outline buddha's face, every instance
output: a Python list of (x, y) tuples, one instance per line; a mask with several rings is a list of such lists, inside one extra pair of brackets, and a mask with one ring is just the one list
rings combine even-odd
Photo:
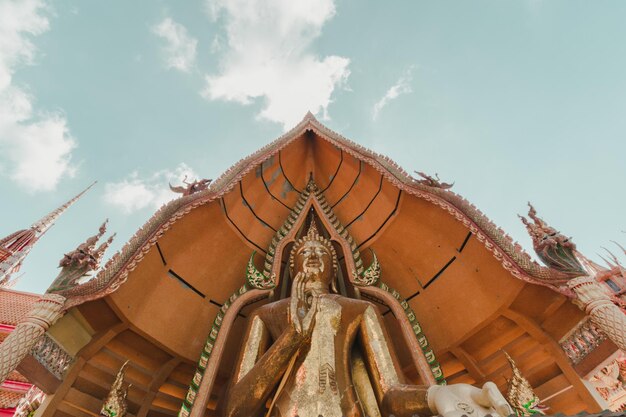
[(330, 284), (333, 267), (332, 264), (332, 256), (326, 247), (318, 241), (305, 241), (301, 248), (296, 252), (294, 261), (296, 272), (302, 272), (312, 277), (312, 279), (318, 280), (326, 285)]

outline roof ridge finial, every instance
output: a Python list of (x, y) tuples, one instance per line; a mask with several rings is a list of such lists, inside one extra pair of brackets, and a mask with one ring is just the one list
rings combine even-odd
[(111, 417), (125, 417), (127, 414), (127, 403), (126, 398), (128, 394), (128, 391), (131, 385), (124, 386), (125, 380), (125, 372), (130, 360), (126, 360), (117, 373), (115, 379), (105, 400), (100, 412), (100, 416)]
[(308, 110), (303, 119), (303, 121), (317, 121), (317, 120), (314, 114), (309, 110)]
[(316, 183), (314, 180), (313, 176), (313, 172), (310, 172), (309, 179), (306, 186), (307, 191), (312, 192), (316, 191), (318, 188)]
[(512, 378), (507, 380), (507, 388), (506, 399), (513, 408), (516, 414), (521, 417), (526, 416), (530, 416), (534, 414), (545, 415), (546, 406), (542, 404), (540, 399), (538, 398), (529, 382), (524, 376), (513, 359), (506, 351), (502, 350), (512, 370)]
[(427, 174), (423, 172), (417, 171), (413, 171), (417, 174), (423, 178), (420, 180), (414, 179), (415, 182), (424, 185), (445, 190), (451, 189), (454, 183), (446, 183), (441, 181), (437, 173), (436, 172), (434, 177)]

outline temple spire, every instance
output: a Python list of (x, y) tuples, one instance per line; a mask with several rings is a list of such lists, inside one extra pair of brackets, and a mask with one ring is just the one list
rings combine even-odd
[(81, 192), (71, 199), (36, 222), (32, 224), (30, 228), (21, 230), (11, 234), (0, 240), (0, 288), (12, 286), (11, 275), (19, 270), (23, 261), (34, 245), (49, 229), (62, 214), (88, 191), (97, 182), (94, 182)]
[(94, 182), (81, 192), (71, 199), (33, 224), (31, 228), (39, 233), (39, 237), (44, 234), (65, 211), (78, 200), (90, 189), (98, 182), (94, 180)]

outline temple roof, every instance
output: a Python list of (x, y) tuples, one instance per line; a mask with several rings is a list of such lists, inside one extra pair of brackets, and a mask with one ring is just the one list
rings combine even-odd
[[(155, 213), (93, 280), (61, 292), (75, 308), (72, 319), (54, 326), (77, 326), (94, 338), (80, 351), (85, 363), (72, 388), (96, 398), (106, 395), (106, 389), (124, 360), (131, 359), (127, 375), (133, 386), (129, 393), (131, 414), (149, 406), (148, 416), (174, 415), (178, 410), (217, 312), (246, 281), (246, 266), (254, 251), (254, 265), (262, 271), (267, 251), (312, 177), (342, 226), (349, 232), (366, 265), (372, 260), (372, 249), (381, 263), (384, 282), (400, 294), (417, 316), (450, 382), (481, 383), (490, 379), (504, 386), (508, 364), (500, 349), (506, 348), (541, 396), (553, 395), (549, 404), (564, 412), (579, 410), (594, 403), (556, 343), (584, 317), (564, 296), (544, 287), (566, 278), (557, 272), (538, 265), (501, 230), (462, 197), (431, 182), (414, 179), (392, 161), (341, 137), (308, 114), (294, 129), (233, 166), (205, 190), (171, 201)], [(246, 320), (252, 310), (267, 300), (251, 299), (234, 322), (220, 365), (216, 385), (225, 386)], [(419, 380), (408, 348), (400, 344), (397, 351), (406, 374), (414, 381)], [(401, 338), (392, 309), (383, 303), (378, 304), (394, 341)], [(67, 404), (87, 404), (76, 395)], [(211, 408), (221, 393), (212, 393)]]
[[(253, 217), (250, 234), (264, 234), (260, 229), (272, 229), (283, 222), (277, 219), (271, 226), (271, 217), (281, 210), (286, 211), (304, 188), (311, 172), (325, 192), (342, 192), (336, 205), (352, 199), (365, 200), (365, 207), (360, 207), (349, 223), (356, 223), (352, 233), (362, 246), (384, 227), (393, 211), (387, 213), (389, 218), (379, 219), (375, 223), (363, 222), (363, 216), (379, 211), (377, 205), (386, 200), (393, 200), (391, 189), (408, 193), (441, 208), (465, 227), (516, 277), (531, 282), (556, 288), (554, 284), (562, 282), (570, 277), (557, 271), (538, 265), (525, 251), (472, 204), (457, 194), (414, 178), (389, 158), (369, 150), (347, 139), (323, 125), (309, 112), (297, 126), (274, 141), (238, 162), (226, 171), (206, 190), (174, 200), (161, 208), (135, 234), (122, 250), (111, 259), (104, 270), (94, 279), (68, 293), (77, 303), (104, 296), (117, 288), (160, 236), (174, 224), (196, 208), (221, 199), (238, 187), (242, 189), (250, 177), (260, 178), (264, 189), (256, 190), (253, 197), (239, 193), (243, 204), (247, 206)], [(247, 202), (252, 198), (268, 200), (268, 214), (262, 213)], [(374, 194), (366, 196), (361, 191), (365, 179), (373, 184)], [(263, 240), (256, 241), (245, 236), (245, 240), (254, 248), (264, 252)], [(247, 235), (247, 230), (239, 230), (241, 236)], [(228, 207), (223, 206), (229, 221)], [(241, 226), (231, 221), (235, 228)]]
[(7, 289), (0, 289), (0, 311), (0, 324), (15, 326), (31, 309), (33, 305), (41, 296), (41, 295)]

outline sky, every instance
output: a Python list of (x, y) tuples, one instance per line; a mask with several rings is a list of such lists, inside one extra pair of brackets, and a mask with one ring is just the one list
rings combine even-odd
[(453, 190), (468, 199), (532, 253), (532, 244), (516, 214), (525, 214), (530, 200), (544, 219), (573, 239), (583, 253), (599, 262), (604, 246), (617, 254), (613, 240), (626, 246), (626, 48), (625, 1), (532, 0), (420, 1), (295, 0), (107, 1), (0, 0), (0, 219), (0, 237), (25, 228), (96, 180), (98, 184), (74, 205), (38, 243), (25, 262), (16, 289), (42, 293), (57, 275), (58, 259), (94, 233), (105, 218), (117, 238), (107, 256), (112, 256), (161, 205), (175, 196), (166, 185), (187, 178), (215, 178), (240, 159), (268, 143), (299, 122), (309, 109), (327, 126), (359, 144), (392, 158), (408, 172), (438, 173), (443, 181), (455, 183)]

